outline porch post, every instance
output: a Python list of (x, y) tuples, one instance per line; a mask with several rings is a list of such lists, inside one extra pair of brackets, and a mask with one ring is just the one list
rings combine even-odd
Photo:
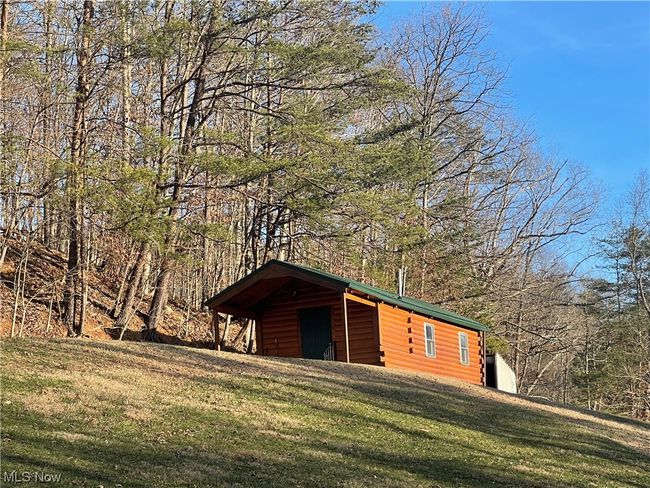
[(215, 342), (214, 343), (214, 349), (216, 350), (220, 350), (219, 326), (219, 317), (218, 313), (217, 308), (213, 308), (215, 309), (212, 309), (213, 318), (214, 338)]
[(346, 297), (346, 291), (344, 290), (341, 295), (342, 299), (342, 307), (344, 326), (345, 335), (346, 357), (346, 362), (349, 363), (350, 361), (349, 339), (348, 326), (347, 302)]

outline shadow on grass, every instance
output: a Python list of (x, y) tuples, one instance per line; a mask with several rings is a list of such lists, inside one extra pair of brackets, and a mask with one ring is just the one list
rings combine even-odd
[[(158, 331), (156, 334), (156, 341), (149, 341), (150, 344), (160, 344), (180, 346), (191, 348), (204, 348), (206, 349), (210, 347), (210, 343), (198, 341), (188, 341), (174, 335), (168, 334)], [(126, 342), (148, 342), (144, 340), (142, 332), (130, 329), (126, 329), (121, 339)], [(120, 340), (121, 329), (117, 328), (105, 328), (104, 331), (114, 340)]]
[[(606, 485), (648, 486), (650, 479), (639, 472), (650, 472), (650, 460), (644, 454), (587, 427), (584, 422), (472, 395), (459, 388), (417, 376), (384, 376), (383, 370), (328, 363), (272, 358), (255, 358), (154, 344), (145, 347), (107, 342), (61, 341), (62, 349), (81, 347), (97, 360), (92, 367), (102, 371), (119, 362), (147, 371), (151, 361), (161, 362), (152, 373), (161, 374), (180, 385), (225, 392), (261, 415), (270, 409), (301, 421), (297, 424), (263, 429), (241, 417), (229, 416), (209, 408), (165, 410), (164, 424), (134, 427), (118, 411), (111, 413), (104, 429), (34, 415), (11, 410), (9, 428), (2, 433), (10, 438), (3, 451), (3, 469), (47, 469), (89, 486), (111, 483), (126, 486), (291, 486), (364, 486), (370, 484), (408, 484), (480, 487), (485, 486), (528, 486), (532, 487)], [(196, 439), (188, 435), (162, 436), (161, 431), (185, 428), (198, 431)], [(74, 440), (58, 437), (61, 431), (93, 434)], [(192, 368), (196, 373), (185, 371), (178, 366)]]
[[(522, 486), (522, 474), (489, 468), (478, 463), (418, 454), (396, 454), (358, 444), (349, 444), (325, 437), (325, 443), (316, 443), (306, 439), (286, 441), (265, 433), (251, 431), (248, 441), (232, 444), (227, 448), (216, 439), (214, 449), (183, 444), (181, 438), (174, 444), (150, 443), (141, 438), (118, 438), (109, 433), (105, 438), (86, 436), (79, 440), (68, 440), (57, 437), (61, 425), (30, 419), (29, 425), (14, 424), (7, 434), (9, 439), (3, 454), (3, 470), (32, 471), (36, 470), (61, 475), (63, 486), (118, 486), (140, 488), (155, 486), (302, 486), (310, 487), (337, 486), (367, 486), (373, 484), (393, 484), (397, 480), (423, 486), (447, 485), (472, 487), (497, 486)], [(530, 479), (525, 479), (525, 486), (542, 488), (572, 486), (557, 479)], [(211, 426), (243, 433), (249, 430), (245, 424), (232, 421), (230, 425)]]

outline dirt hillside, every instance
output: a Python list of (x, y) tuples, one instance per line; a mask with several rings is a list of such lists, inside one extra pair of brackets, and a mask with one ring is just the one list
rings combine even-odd
[[(63, 282), (66, 262), (64, 254), (35, 242), (30, 243), (30, 252), (25, 254), (23, 242), (13, 240), (4, 264), (0, 272), (0, 336), (8, 337), (12, 335), (23, 337), (61, 337), (66, 335), (66, 329), (60, 319), (60, 306), (63, 290)], [(120, 278), (100, 268), (94, 268), (89, 276), (88, 308), (84, 336), (96, 339), (114, 339), (120, 332), (114, 328), (110, 312), (115, 302)], [(209, 314), (203, 310), (195, 310), (170, 300), (166, 313), (165, 321), (159, 332), (160, 342), (201, 347), (208, 347), (213, 339)], [(123, 337), (127, 340), (140, 340), (144, 319), (151, 297), (147, 296), (138, 304), (137, 311), (130, 320), (129, 327)], [(232, 332), (236, 334), (239, 328), (234, 327)], [(22, 283), (23, 275), (27, 279)]]

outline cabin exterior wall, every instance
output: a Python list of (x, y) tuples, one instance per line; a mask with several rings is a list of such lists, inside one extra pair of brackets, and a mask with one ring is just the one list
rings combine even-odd
[(334, 290), (320, 286), (305, 283), (295, 288), (296, 296), (293, 287), (284, 287), (267, 299), (261, 311), (256, 325), (257, 337), (257, 354), (272, 356), (295, 357), (302, 357), (300, 338), (299, 310), (305, 308), (331, 306), (332, 337), (337, 347), (336, 354), (337, 360), (345, 356), (345, 351), (341, 297), (340, 293)]
[[(485, 367), (482, 351), (483, 336), (480, 332), (450, 324), (385, 304), (379, 304), (379, 325), (380, 349), (384, 366), (390, 368), (430, 373), (455, 378), (476, 384), (483, 384)], [(428, 357), (426, 353), (424, 323), (433, 324), (435, 332), (435, 357)], [(459, 332), (467, 333), (469, 346), (469, 364), (465, 365), (460, 362)]]
[(350, 347), (350, 362), (363, 364), (376, 365), (381, 365), (379, 353), (379, 331), (377, 319), (377, 309), (368, 305), (351, 300), (347, 300), (348, 328), (348, 332)]
[[(350, 362), (384, 366), (390, 368), (428, 373), (455, 378), (476, 384), (484, 384), (485, 374), (485, 360), (483, 356), (483, 336), (481, 332), (448, 323), (383, 303), (374, 303), (368, 300), (362, 303), (353, 299), (346, 299)], [(335, 357), (337, 361), (346, 361), (346, 346), (343, 292), (303, 281), (299, 286), (284, 286), (267, 298), (259, 309), (256, 328), (257, 354), (270, 356), (303, 357), (301, 346), (299, 310), (306, 308), (329, 306), (331, 311), (331, 335), (335, 345)], [(435, 332), (435, 357), (427, 357), (426, 352), (424, 323), (433, 324)], [(460, 364), (459, 332), (467, 333), (469, 350), (469, 364)]]

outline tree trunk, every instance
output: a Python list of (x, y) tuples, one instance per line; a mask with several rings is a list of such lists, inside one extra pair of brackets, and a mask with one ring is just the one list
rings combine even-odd
[(164, 312), (169, 294), (169, 286), (171, 282), (175, 260), (173, 254), (176, 250), (178, 221), (180, 212), (179, 207), (182, 188), (184, 184), (184, 175), (183, 162), (194, 152), (193, 143), (195, 131), (199, 123), (200, 111), (205, 93), (205, 85), (206, 81), (205, 68), (208, 61), (213, 40), (212, 34), (215, 20), (213, 15), (208, 35), (205, 36), (202, 56), (200, 64), (196, 72), (196, 79), (192, 99), (188, 113), (180, 149), (180, 156), (181, 164), (177, 165), (175, 172), (172, 193), (170, 200), (169, 219), (170, 223), (165, 242), (165, 252), (162, 257), (161, 270), (157, 280), (156, 287), (150, 308), (144, 333), (145, 340), (155, 340), (157, 328), (164, 318)]
[(157, 341), (157, 329), (164, 319), (164, 313), (168, 298), (169, 288), (172, 276), (172, 263), (171, 259), (166, 259), (163, 263), (156, 282), (156, 286), (143, 333), (143, 339), (149, 341)]
[(83, 168), (85, 155), (86, 119), (85, 114), (90, 88), (89, 78), (90, 46), (90, 36), (93, 13), (93, 0), (85, 0), (83, 7), (83, 16), (80, 28), (81, 34), (81, 42), (77, 52), (77, 59), (78, 71), (71, 144), (71, 159), (68, 173), (69, 219), (70, 237), (68, 247), (68, 257), (66, 275), (66, 286), (64, 294), (64, 315), (63, 320), (67, 327), (69, 336), (76, 336), (82, 334), (81, 321), (76, 322), (77, 303), (80, 290), (83, 286), (80, 279), (81, 252), (83, 221), (81, 195), (83, 184)]
[(138, 288), (139, 290), (149, 250), (149, 244), (145, 243), (141, 247), (128, 279), (128, 286), (122, 306), (119, 313), (116, 318), (115, 327), (122, 329), (126, 329), (133, 312), (133, 308)]
[[(4, 56), (6, 52), (6, 43), (8, 36), (9, 12), (9, 0), (2, 0), (0, 11), (0, 24), (1, 36), (0, 40), (1, 44), (0, 46), (2, 50), (3, 55), (0, 59), (0, 101), (4, 100), (3, 95), (4, 97), (4, 73), (5, 69)], [(5, 113), (3, 109), (1, 113)]]
[(219, 346), (220, 350), (225, 348), (229, 333), (232, 319), (232, 315), (228, 315), (227, 314), (224, 328), (221, 339), (220, 340)]
[(246, 335), (251, 324), (251, 320), (249, 319), (248, 318), (237, 335), (233, 342), (233, 347), (237, 348)]
[(246, 353), (248, 354), (252, 353), (254, 345), (255, 339), (255, 333), (256, 321), (252, 320), (251, 321), (248, 329), (247, 336)]
[[(2, 56), (0, 56), (0, 105), (0, 113), (3, 117), (0, 120), (0, 130), (4, 131), (5, 126), (4, 113), (5, 115), (4, 104), (4, 75), (5, 67), (4, 56), (6, 52), (6, 45), (8, 36), (9, 10), (10, 6), (8, 0), (2, 0), (0, 12), (0, 31), (1, 29), (0, 45)], [(14, 218), (14, 213), (10, 209), (7, 215), (9, 222), (6, 226), (2, 241), (2, 246), (0, 249), (0, 269), (2, 269), (8, 248), (8, 243), (13, 225)], [(3, 221), (7, 222), (6, 217)]]

